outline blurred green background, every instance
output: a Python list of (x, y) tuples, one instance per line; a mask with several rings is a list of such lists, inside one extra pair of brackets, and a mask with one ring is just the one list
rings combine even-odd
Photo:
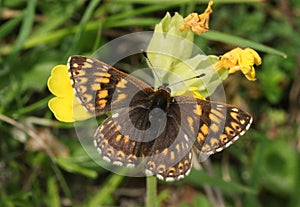
[[(45, 85), (53, 66), (66, 63), (68, 56), (74, 54), (91, 55), (98, 47), (115, 38), (132, 32), (145, 31), (152, 31), (168, 10), (172, 14), (179, 12), (183, 17), (192, 12), (202, 12), (206, 7), (208, 1), (194, 0), (171, 1), (155, 0), (151, 1), (139, 0), (108, 0), (104, 1), (64, 0), (57, 1), (49, 0), (40, 1), (34, 0), (0, 0), (0, 177), (0, 206), (144, 206), (145, 192), (145, 178), (130, 178), (110, 173), (93, 162), (84, 151), (77, 138), (72, 124), (58, 123), (46, 105), (52, 96)], [(221, 206), (270, 206), (275, 207), (280, 206), (293, 207), (300, 206), (300, 164), (299, 160), (300, 140), (299, 126), (300, 122), (300, 43), (299, 39), (300, 9), (300, 1), (270, 0), (263, 1), (253, 0), (220, 0), (214, 2), (210, 25), (211, 31), (196, 38), (195, 43), (207, 54), (220, 55), (237, 46), (243, 47), (250, 46), (261, 55), (263, 63), (257, 70), (257, 82), (249, 82), (239, 73), (232, 75), (224, 83), (228, 103), (235, 104), (248, 111), (254, 116), (254, 123), (249, 131), (232, 146), (222, 152), (212, 156), (200, 170), (193, 169), (190, 175), (182, 181), (171, 183), (159, 182), (158, 195), (160, 206), (190, 207)], [(141, 62), (142, 58), (131, 57), (123, 65), (125, 70)]]

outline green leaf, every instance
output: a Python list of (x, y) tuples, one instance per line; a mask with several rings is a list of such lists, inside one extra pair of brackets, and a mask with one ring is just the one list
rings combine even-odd
[(259, 155), (262, 162), (261, 177), (261, 181), (264, 186), (271, 191), (278, 195), (287, 194), (293, 193), (293, 191), (296, 187), (295, 185), (298, 178), (298, 173), (299, 165), (297, 157), (297, 152), (284, 142), (280, 141), (268, 141), (268, 147), (261, 153)]
[(27, 7), (25, 11), (23, 22), (21, 28), (21, 30), (12, 49), (10, 56), (12, 59), (16, 53), (20, 50), (21, 50), (26, 40), (30, 33), (34, 20), (35, 8), (36, 4), (36, 0), (31, 0), (27, 2)]
[(52, 207), (58, 207), (62, 206), (60, 204), (60, 199), (57, 185), (55, 180), (54, 177), (49, 177), (47, 181), (48, 194), (47, 195), (47, 205), (51, 206)]
[(92, 178), (96, 178), (97, 176), (97, 172), (93, 170), (88, 169), (81, 166), (77, 163), (73, 161), (74, 159), (75, 158), (69, 159), (71, 158), (63, 158), (61, 157), (57, 159), (57, 164), (64, 169), (69, 172), (82, 174), (83, 175)]
[(227, 182), (222, 179), (223, 178), (218, 177), (214, 177), (209, 175), (203, 171), (202, 170), (200, 171), (193, 169), (190, 174), (190, 175), (186, 177), (186, 181), (187, 179), (191, 184), (202, 187), (203, 185), (207, 184), (218, 187), (223, 190), (229, 192), (244, 193), (248, 193), (253, 194), (255, 193), (254, 189), (252, 189), (248, 187), (238, 183), (231, 181), (232, 182)]
[(236, 45), (242, 47), (249, 47), (258, 51), (264, 52), (277, 55), (282, 57), (285, 58), (288, 56), (284, 53), (280, 51), (265, 45), (249, 40), (232, 35), (212, 30), (210, 30), (207, 32), (202, 34), (201, 36), (209, 40), (217, 41), (229, 44)]
[(16, 28), (17, 24), (19, 24), (21, 22), (25, 15), (25, 12), (22, 12), (20, 15), (3, 24), (0, 28), (0, 39), (2, 38), (14, 29)]
[(125, 176), (123, 176), (116, 174), (112, 174), (109, 177), (103, 184), (95, 194), (91, 197), (87, 203), (87, 206), (89, 207), (93, 207), (104, 206), (105, 203), (111, 198), (112, 194), (121, 183), (124, 177)]
[(280, 83), (283, 83), (286, 78), (287, 78), (285, 72), (280, 68), (279, 68), (281, 59), (280, 61), (276, 56), (272, 55), (266, 55), (264, 58), (262, 68), (257, 75), (261, 85), (261, 89), (263, 92), (266, 98), (272, 103), (276, 103), (281, 100), (282, 96), (283, 96), (285, 91), (282, 87)]

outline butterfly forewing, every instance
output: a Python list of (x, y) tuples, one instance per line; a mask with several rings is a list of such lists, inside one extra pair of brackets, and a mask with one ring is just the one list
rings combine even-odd
[[(194, 118), (190, 114), (189, 116), (183, 115), (184, 121), (188, 123), (189, 130), (196, 132), (195, 136), (195, 141), (194, 145), (199, 152), (210, 155), (220, 151), (227, 147), (235, 141), (248, 130), (252, 122), (252, 118), (250, 114), (234, 106), (215, 102), (197, 99), (195, 107), (195, 99), (190, 97), (175, 97), (179, 105), (190, 105), (190, 111), (193, 111), (198, 118), (198, 120)], [(191, 125), (189, 119), (197, 122), (199, 125)]]
[[(143, 100), (155, 91), (146, 83), (116, 69), (111, 66), (96, 59), (82, 56), (71, 56), (68, 61), (68, 68), (71, 80), (75, 93), (81, 104), (85, 107), (87, 111), (93, 114), (99, 115), (119, 108), (128, 107), (130, 103), (139, 102), (138, 98)], [(139, 96), (135, 96), (135, 102), (132, 101), (132, 95), (139, 92)]]
[[(202, 145), (201, 150), (202, 153), (211, 154), (218, 152), (229, 146), (248, 130), (252, 122), (252, 118), (250, 114), (234, 106), (212, 102), (200, 101), (199, 100), (199, 104), (203, 105), (203, 122), (200, 123), (200, 125), (197, 137), (197, 144)], [(203, 136), (205, 137), (203, 142)]]

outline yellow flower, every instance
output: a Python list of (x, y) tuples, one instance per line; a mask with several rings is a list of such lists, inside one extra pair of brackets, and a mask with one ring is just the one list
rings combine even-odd
[(84, 120), (93, 116), (88, 113), (78, 101), (73, 91), (71, 84), (70, 78), (68, 74), (68, 70), (66, 65), (57, 65), (52, 69), (51, 74), (48, 80), (47, 84), (49, 89), (51, 93), (57, 96), (49, 100), (48, 106), (55, 116), (57, 120), (64, 122), (73, 122), (79, 120)]
[(192, 86), (188, 87), (188, 89), (184, 89), (176, 92), (177, 97), (178, 95), (185, 96), (192, 96), (199, 99), (205, 100), (205, 97), (199, 92), (199, 88), (195, 86)]
[(245, 75), (247, 79), (252, 81), (256, 80), (255, 74), (255, 70), (254, 65), (258, 66), (262, 62), (260, 57), (257, 52), (250, 48), (243, 49), (239, 48), (236, 48), (224, 54), (220, 59), (215, 65), (215, 67), (218, 71), (222, 69), (227, 69), (229, 74), (234, 73), (240, 70)]
[(187, 29), (190, 29), (195, 33), (199, 35), (203, 33), (204, 32), (208, 31), (209, 27), (209, 21), (210, 15), (212, 12), (211, 5), (212, 7), (213, 1), (214, 0), (210, 0), (208, 5), (206, 9), (202, 14), (198, 15), (198, 13), (193, 13), (189, 14), (185, 19), (184, 17), (184, 25), (183, 25), (178, 29), (181, 31), (183, 31)]

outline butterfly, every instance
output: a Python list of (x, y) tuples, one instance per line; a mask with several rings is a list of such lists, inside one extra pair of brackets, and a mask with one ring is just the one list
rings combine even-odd
[(97, 129), (94, 136), (94, 144), (104, 160), (113, 164), (133, 168), (142, 165), (143, 172), (147, 175), (156, 175), (160, 180), (173, 181), (181, 179), (189, 173), (192, 167), (193, 147), (200, 153), (208, 156), (222, 150), (230, 145), (248, 130), (252, 122), (252, 118), (250, 114), (234, 106), (187, 96), (173, 96), (167, 84), (163, 84), (156, 90), (145, 82), (133, 76), (127, 74), (97, 59), (81, 56), (71, 56), (68, 60), (68, 69), (75, 94), (81, 104), (88, 112), (97, 116), (109, 112), (113, 112)]

